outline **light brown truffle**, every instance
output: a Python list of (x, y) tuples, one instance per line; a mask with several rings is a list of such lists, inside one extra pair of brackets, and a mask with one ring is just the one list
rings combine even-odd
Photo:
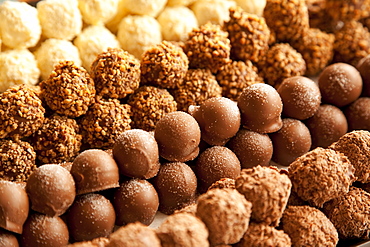
[(109, 239), (105, 237), (99, 237), (101, 238), (97, 238), (90, 241), (85, 241), (77, 242), (67, 245), (67, 247), (106, 247), (108, 245), (109, 241)]
[(339, 240), (338, 233), (333, 224), (325, 215), (325, 214), (316, 208), (308, 206), (289, 206), (285, 211), (282, 218), (282, 229), (288, 234), (291, 239), (293, 246), (329, 246), (333, 247), (337, 246)]
[(279, 223), (286, 206), (291, 190), (292, 184), (287, 175), (280, 172), (276, 167), (269, 167), (257, 166), (255, 167), (242, 170), (240, 176), (236, 179), (235, 184), (236, 190), (240, 192), (246, 199), (252, 203), (252, 212), (251, 217), (254, 221), (264, 223), (273, 226), (277, 226)]
[(249, 224), (249, 221), (252, 209), (252, 203), (246, 200), (245, 197), (235, 190), (233, 189), (212, 189), (203, 194), (198, 198), (198, 202), (196, 215), (204, 222), (208, 229), (209, 233), (209, 240), (211, 245), (232, 244), (239, 242), (248, 228)]
[(346, 22), (354, 20), (359, 20), (370, 15), (370, 1), (368, 0), (326, 0), (325, 9), (324, 11), (333, 19), (337, 21), (342, 21)]
[(306, 201), (311, 205), (321, 208), (324, 203), (340, 196), (348, 192), (351, 184), (355, 181), (354, 168), (347, 157), (342, 153), (329, 149), (319, 147), (301, 156), (289, 165), (288, 169), (293, 188), (299, 197)]
[(215, 188), (222, 189), (227, 188), (231, 189), (235, 189), (235, 179), (231, 178), (221, 178), (221, 179), (215, 182), (210, 186), (209, 186), (208, 190), (215, 189)]

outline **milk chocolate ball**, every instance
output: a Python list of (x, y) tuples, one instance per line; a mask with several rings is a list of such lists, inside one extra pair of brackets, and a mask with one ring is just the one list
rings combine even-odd
[(344, 111), (344, 113), (347, 119), (348, 125), (348, 129), (349, 131), (356, 130), (369, 130), (370, 132), (370, 98), (368, 97), (360, 97), (355, 101), (348, 106)]
[(16, 235), (10, 232), (0, 228), (0, 247), (19, 247), (19, 243), (17, 238)]
[(366, 97), (370, 96), (370, 54), (365, 57), (361, 59), (358, 63), (356, 67), (360, 74), (362, 78), (363, 82), (362, 96), (366, 96)]

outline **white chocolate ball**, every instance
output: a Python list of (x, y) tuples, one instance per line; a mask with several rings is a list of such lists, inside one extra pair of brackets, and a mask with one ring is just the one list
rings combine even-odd
[(150, 16), (155, 17), (162, 11), (165, 6), (167, 2), (167, 0), (125, 0), (125, 6), (129, 11), (131, 14), (146, 15)]
[(94, 25), (105, 24), (115, 16), (117, 12), (119, 0), (78, 0), (78, 4), (80, 11), (81, 12), (83, 21), (88, 24)]
[(112, 33), (117, 34), (118, 28), (120, 22), (125, 16), (129, 15), (129, 11), (125, 6), (125, 0), (119, 0), (118, 6), (117, 7), (117, 11), (113, 18), (108, 21), (105, 25)]
[(199, 25), (203, 25), (207, 23), (208, 22), (215, 24), (223, 25), (224, 21), (228, 21), (230, 18), (229, 13), (229, 9), (236, 6), (236, 3), (234, 1), (224, 0), (199, 0), (194, 3), (191, 7), (198, 21)]
[(239, 6), (245, 11), (248, 13), (255, 14), (259, 16), (261, 16), (263, 15), (263, 11), (265, 7), (266, 3), (266, 0), (234, 0), (237, 4)]
[(167, 2), (167, 6), (188, 6), (197, 1), (198, 0), (168, 0)]

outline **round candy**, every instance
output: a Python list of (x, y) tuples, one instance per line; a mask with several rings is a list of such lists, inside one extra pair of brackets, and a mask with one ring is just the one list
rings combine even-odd
[(13, 234), (5, 230), (0, 228), (0, 247), (19, 247), (19, 243), (15, 234)]
[(348, 129), (349, 131), (356, 130), (369, 130), (370, 132), (370, 98), (368, 97), (360, 97), (355, 101), (348, 106), (344, 111), (344, 113), (347, 119), (348, 125)]
[(370, 96), (370, 53), (369, 55), (361, 59), (358, 63), (356, 67), (358, 71), (359, 71), (363, 81), (363, 85), (362, 94), (364, 96)]

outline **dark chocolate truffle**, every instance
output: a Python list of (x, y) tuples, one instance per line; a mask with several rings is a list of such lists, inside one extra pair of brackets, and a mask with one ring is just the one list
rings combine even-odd
[(133, 129), (122, 132), (116, 140), (112, 150), (113, 152), (113, 156), (118, 165), (120, 174), (130, 177), (137, 178), (141, 178), (148, 179), (154, 177), (158, 173), (160, 164), (159, 161), (159, 154), (158, 145), (152, 133), (139, 129)]
[(28, 217), (29, 211), (29, 199), (25, 190), (19, 185), (17, 183), (4, 180), (0, 180), (0, 227), (15, 233), (22, 233), (24, 223)]
[(366, 130), (370, 131), (370, 97), (360, 97), (348, 106), (344, 111), (344, 113), (347, 119), (348, 125), (348, 129), (349, 131), (356, 130)]
[(199, 145), (201, 137), (201, 131), (199, 126), (197, 122), (194, 117), (187, 113), (180, 111), (169, 113), (159, 120), (156, 125), (154, 133), (154, 136), (158, 144), (159, 150), (159, 155), (163, 158), (169, 161), (176, 161), (183, 162), (187, 161), (192, 160), (198, 155), (199, 151)]
[(121, 183), (119, 188), (114, 193), (113, 205), (115, 209), (116, 215), (116, 225), (120, 226), (125, 225), (129, 223), (133, 223), (137, 221), (145, 225), (150, 225), (153, 221), (159, 206), (159, 200), (158, 195), (153, 185), (146, 180), (138, 179), (130, 179), (132, 180), (125, 181)]
[(19, 247), (19, 243), (17, 238), (15, 234), (12, 233), (0, 228), (0, 247)]
[(277, 87), (277, 91), (282, 99), (283, 105), (283, 116), (303, 120), (313, 116), (319, 107), (321, 103), (321, 95), (320, 90), (316, 83), (312, 80), (306, 77), (300, 76), (296, 76), (284, 79), (282, 83)]
[(280, 165), (287, 166), (297, 158), (302, 155), (309, 151), (311, 147), (311, 136), (309, 130), (304, 123), (297, 119), (287, 118), (283, 120), (283, 124), (282, 128), (278, 131), (270, 134), (273, 146), (273, 153), (272, 160)]
[(238, 106), (240, 110), (241, 114), (241, 123), (245, 128), (261, 133), (270, 133), (274, 132), (278, 130), (282, 127), (282, 122), (281, 115), (283, 108), (282, 100), (275, 88), (267, 84), (261, 83), (257, 83), (252, 85), (245, 88), (238, 99)]
[(32, 173), (27, 181), (26, 190), (30, 200), (32, 209), (40, 213), (42, 213), (52, 217), (55, 216), (59, 216), (65, 213), (68, 208), (72, 205), (76, 195), (75, 183), (72, 176), (68, 170), (59, 165), (53, 164), (46, 164), (39, 167)]
[(118, 187), (119, 185), (119, 169), (113, 157), (106, 152), (102, 150), (94, 149), (90, 149), (82, 152), (74, 159), (72, 167), (70, 171), (75, 181), (76, 187), (76, 193), (77, 195)]
[(363, 82), (360, 74), (358, 70), (353, 66), (349, 64), (343, 63), (336, 63), (326, 67), (321, 73), (318, 78), (318, 83), (322, 97), (322, 101), (325, 103), (329, 103), (338, 107), (342, 107), (349, 104), (353, 102), (361, 95)]
[[(370, 54), (360, 60), (356, 66), (356, 69), (359, 71), (363, 81), (362, 96), (370, 97)], [(370, 18), (369, 19), (370, 21)]]
[(201, 138), (210, 145), (218, 145), (222, 146), (232, 137), (236, 134), (240, 127), (240, 120), (241, 122), (240, 112), (236, 102), (224, 97), (215, 97), (206, 100), (198, 106), (193, 106), (189, 107), (189, 112), (197, 121), (200, 127), (201, 131)]
[(170, 163), (165, 163), (161, 165), (160, 170), (157, 176), (153, 178), (153, 184), (158, 193), (159, 199), (159, 211), (165, 214), (172, 214), (176, 210), (180, 209), (195, 202), (195, 198), (197, 186), (197, 180), (196, 176), (191, 168), (187, 164), (179, 162), (174, 162)]
[(99, 194), (90, 193), (78, 196), (72, 205), (67, 212), (67, 223), (70, 234), (73, 240), (78, 241), (85, 241), (100, 237), (107, 237), (113, 230), (115, 222), (115, 213), (114, 208), (110, 201), (103, 196)]

